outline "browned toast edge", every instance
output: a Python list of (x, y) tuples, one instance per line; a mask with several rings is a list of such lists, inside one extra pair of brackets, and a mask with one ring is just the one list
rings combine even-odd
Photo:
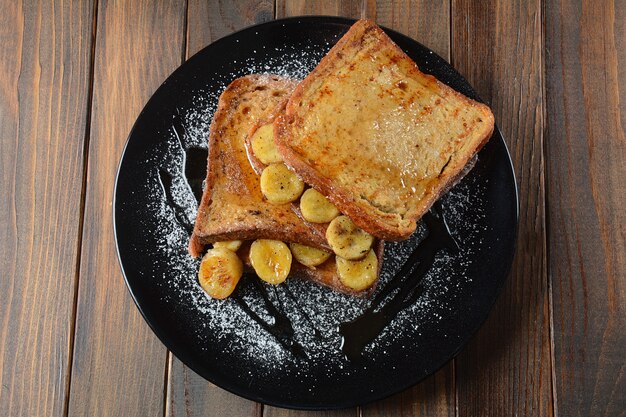
[[(315, 247), (328, 249), (328, 245), (324, 237), (313, 231), (309, 234), (299, 232), (295, 229), (272, 227), (266, 227), (261, 233), (253, 227), (243, 228), (234, 228), (230, 225), (226, 224), (213, 230), (210, 236), (203, 236), (199, 226), (206, 217), (205, 211), (211, 205), (216, 178), (216, 170), (211, 169), (211, 161), (217, 160), (219, 149), (215, 146), (221, 127), (225, 124), (224, 119), (229, 116), (233, 101), (252, 84), (257, 83), (262, 84), (264, 79), (277, 81), (294, 88), (296, 81), (284, 77), (261, 74), (254, 74), (235, 79), (224, 91), (220, 97), (209, 131), (209, 151), (207, 161), (207, 175), (204, 192), (199, 206), (193, 232), (189, 242), (188, 249), (191, 256), (196, 257), (201, 255), (206, 245), (216, 241), (231, 240), (249, 240), (259, 238), (293, 241)], [(277, 111), (282, 111), (282, 106), (271, 111), (274, 118)]]
[(298, 85), (292, 94), (286, 106), (285, 115), (278, 117), (274, 124), (275, 140), (278, 148), (286, 164), (292, 168), (304, 181), (323, 194), (360, 227), (376, 237), (385, 240), (403, 240), (409, 237), (415, 229), (417, 222), (440, 196), (448, 190), (450, 184), (458, 182), (463, 172), (463, 168), (468, 162), (488, 141), (493, 133), (494, 119), (490, 109), (485, 105), (472, 100), (436, 79), (434, 76), (422, 73), (415, 64), (411, 69), (413, 73), (430, 79), (442, 89), (452, 94), (469, 106), (478, 107), (490, 122), (491, 128), (485, 132), (471, 152), (467, 153), (454, 167), (450, 167), (451, 173), (433, 189), (429, 190), (427, 195), (412, 212), (413, 216), (405, 221), (405, 226), (398, 222), (398, 227), (393, 227), (380, 216), (371, 215), (368, 211), (353, 201), (352, 193), (348, 190), (332, 183), (330, 179), (321, 176), (315, 169), (288, 146), (291, 141), (289, 125), (294, 122), (297, 104), (302, 98), (304, 92), (314, 78), (337, 60), (340, 49), (353, 40), (352, 34), (363, 29), (365, 33), (371, 30), (377, 31), (381, 36), (383, 47), (388, 47), (407, 59), (413, 62), (372, 20), (362, 19), (355, 23), (320, 62), (316, 68)]

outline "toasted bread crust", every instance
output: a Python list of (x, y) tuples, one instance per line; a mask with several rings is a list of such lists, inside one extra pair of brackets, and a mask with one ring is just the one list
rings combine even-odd
[[(276, 144), (285, 162), (306, 182), (325, 195), (360, 227), (380, 239), (391, 240), (405, 240), (416, 229), (416, 222), (462, 173), (465, 166), (490, 138), (494, 127), (493, 115), (487, 106), (472, 100), (419, 70), (413, 61), (377, 26), (369, 20), (361, 20), (355, 24), (298, 86), (287, 103), (285, 115), (278, 117), (274, 124)], [(438, 151), (421, 166), (415, 156), (419, 146)], [(368, 180), (363, 173), (368, 163), (373, 167), (381, 167)], [(381, 125), (380, 131), (362, 128), (367, 122), (375, 123), (376, 130)], [(359, 135), (365, 135), (369, 142), (363, 143)], [(398, 138), (384, 136), (401, 132)], [(372, 72), (369, 82), (362, 77)], [(444, 126), (440, 133), (433, 128)], [(371, 97), (362, 103), (360, 97)], [(442, 133), (449, 126), (449, 133)]]
[(293, 213), (290, 204), (274, 205), (264, 200), (260, 190), (258, 176), (250, 166), (244, 146), (245, 135), (257, 120), (271, 117), (277, 106), (295, 88), (295, 81), (276, 76), (266, 75), (250, 75), (235, 80), (227, 87), (220, 97), (218, 107), (210, 127), (208, 166), (206, 183), (188, 249), (191, 255), (196, 257), (201, 255), (206, 244), (226, 240), (248, 240), (260, 238), (273, 239), (299, 243), (320, 248), (328, 249), (328, 245), (324, 237), (313, 232)]
[[(376, 288), (377, 281), (368, 289), (361, 291), (356, 291), (344, 285), (339, 278), (336, 267), (335, 256), (331, 256), (326, 262), (314, 268), (305, 266), (297, 262), (293, 262), (290, 275), (302, 279), (307, 279), (346, 294), (363, 297), (369, 296)], [(283, 115), (288, 100), (286, 99), (267, 117), (259, 120), (255, 123), (248, 133), (245, 140), (245, 145), (249, 161), (256, 173), (260, 175), (266, 166), (256, 156), (252, 148), (251, 140), (257, 130), (261, 127), (267, 124), (274, 123), (275, 119)], [(305, 220), (300, 209), (299, 202), (297, 201), (290, 204), (293, 210), (303, 223), (312, 231), (325, 239), (325, 235), (328, 224), (312, 223)], [(382, 266), (384, 247), (384, 242), (378, 239), (373, 245), (378, 261), (378, 275)], [(244, 263), (249, 269), (251, 268), (248, 256), (248, 241), (241, 250), (240, 255), (244, 259)]]
[[(281, 116), (284, 112), (288, 99), (285, 99), (282, 103), (278, 105), (274, 111), (267, 117), (258, 120), (249, 131), (245, 139), (245, 146), (249, 161), (252, 167), (259, 176), (262, 172), (265, 169), (266, 165), (257, 158), (252, 148), (251, 139), (259, 128), (267, 124), (274, 123), (275, 119)], [(327, 241), (325, 235), (328, 224), (313, 223), (306, 220), (301, 213), (299, 206), (299, 199), (297, 201), (290, 203), (293, 211), (312, 233), (316, 235), (325, 242), (324, 247), (321, 249), (331, 250), (330, 246)]]
[(255, 122), (247, 133), (244, 143), (248, 158), (251, 165), (255, 172), (260, 176), (266, 165), (259, 160), (254, 153), (251, 141), (254, 135), (259, 128), (263, 126), (274, 122), (276, 118), (283, 114), (289, 98), (285, 98), (281, 103), (277, 105), (273, 112), (266, 117), (260, 119)]
[[(252, 167), (244, 146), (245, 136), (251, 135), (261, 125), (272, 122), (284, 108), (285, 100), (284, 96), (294, 88), (294, 82), (277, 76), (251, 75), (233, 81), (222, 94), (210, 129), (207, 179), (193, 233), (189, 243), (189, 253), (195, 257), (202, 255), (206, 244), (224, 240), (247, 240), (238, 253), (250, 269), (248, 253), (250, 241), (265, 238), (299, 243), (330, 250), (323, 233), (324, 229), (308, 223), (294, 213), (291, 204), (271, 205), (265, 201), (258, 190), (259, 177)], [(290, 276), (313, 281), (343, 293), (362, 297), (370, 295), (376, 284), (364, 291), (355, 291), (343, 285), (339, 279), (333, 258), (316, 268), (309, 268), (294, 261)], [(239, 222), (229, 220), (228, 216), (237, 214), (242, 206), (247, 211)], [(379, 270), (382, 263), (383, 243), (378, 241), (375, 248), (379, 261)], [(240, 103), (245, 101), (249, 107), (245, 112)], [(266, 103), (264, 107), (255, 107), (260, 102)], [(224, 221), (217, 221), (211, 216), (218, 216)], [(265, 88), (259, 92), (258, 87)]]

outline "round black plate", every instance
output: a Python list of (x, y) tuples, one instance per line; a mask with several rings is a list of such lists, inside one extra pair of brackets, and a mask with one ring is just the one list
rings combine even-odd
[[(316, 285), (294, 279), (276, 288), (264, 288), (268, 299), (251, 278), (240, 283), (238, 300), (214, 301), (205, 296), (195, 280), (198, 262), (187, 255), (188, 232), (184, 227), (195, 217), (195, 200), (184, 175), (205, 165), (204, 154), (196, 148), (205, 146), (208, 127), (220, 93), (236, 76), (262, 72), (304, 77), (354, 22), (348, 19), (324, 17), (302, 17), (269, 22), (237, 32), (206, 47), (175, 71), (155, 93), (137, 119), (123, 154), (116, 183), (114, 219), (117, 248), (126, 283), (141, 313), (162, 342), (184, 363), (210, 381), (241, 396), (264, 403), (291, 408), (320, 409), (348, 407), (376, 400), (403, 390), (431, 374), (456, 355), (485, 320), (508, 273), (512, 260), (516, 235), (518, 203), (512, 165), (501, 134), (497, 129), (468, 176), (441, 200), (443, 213), (460, 250), (440, 250), (421, 283), (419, 297), (402, 311), (364, 351), (362, 362), (348, 361), (342, 353), (338, 325), (363, 313), (369, 301), (341, 295)], [(422, 69), (470, 97), (477, 98), (471, 87), (448, 63), (418, 42), (388, 29), (387, 33)], [(391, 279), (429, 231), (423, 223), (408, 242), (387, 244), (379, 289), (394, 284)], [(293, 324), (293, 339), (303, 347), (304, 355), (294, 355), (252, 317), (271, 323), (270, 308), (277, 308)]]

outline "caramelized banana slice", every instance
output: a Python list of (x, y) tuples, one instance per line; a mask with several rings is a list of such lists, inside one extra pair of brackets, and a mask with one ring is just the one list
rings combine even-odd
[(281, 241), (265, 239), (260, 239), (255, 241), (251, 244), (249, 256), (251, 264), (259, 278), (271, 284), (277, 285), (285, 281), (291, 269), (292, 255), (287, 245)]
[(243, 272), (243, 266), (242, 262), (234, 252), (222, 247), (209, 249), (201, 261), (198, 277), (201, 286), (207, 294), (213, 298), (220, 299), (225, 299), (233, 292), (241, 277)]
[(368, 253), (372, 245), (374, 240), (373, 236), (358, 228), (348, 216), (341, 215), (331, 221), (326, 231), (326, 239), (336, 255), (349, 260), (356, 260), (364, 258)]
[(303, 194), (300, 200), (300, 210), (305, 220), (315, 223), (328, 223), (340, 214), (339, 210), (323, 195), (314, 189), (308, 188)]
[(264, 164), (268, 165), (273, 163), (282, 162), (282, 158), (278, 151), (274, 142), (273, 124), (264, 125), (257, 129), (250, 141), (251, 146), (255, 156)]
[(317, 266), (321, 264), (327, 260), (331, 255), (329, 252), (319, 249), (308, 246), (295, 243), (290, 243), (289, 246), (293, 255), (298, 262), (306, 266), (313, 267)]
[(352, 260), (348, 260), (341, 257), (336, 257), (337, 271), (341, 282), (346, 286), (356, 291), (361, 291), (367, 289), (374, 283), (377, 278), (378, 260), (374, 251), (370, 250), (364, 259), (356, 261)]
[(268, 165), (262, 172), (260, 181), (261, 191), (268, 201), (275, 204), (282, 204), (294, 201), (298, 199), (302, 193), (304, 188), (304, 183), (291, 171), (282, 163)]
[(242, 240), (233, 240), (229, 241), (225, 241), (217, 242), (213, 243), (213, 247), (216, 248), (224, 248), (229, 250), (235, 252), (240, 248), (242, 244)]

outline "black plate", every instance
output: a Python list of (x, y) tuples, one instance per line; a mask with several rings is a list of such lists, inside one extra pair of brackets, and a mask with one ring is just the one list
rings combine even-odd
[[(187, 158), (187, 172), (201, 177), (206, 157), (197, 147), (205, 146), (208, 126), (220, 92), (233, 78), (250, 73), (266, 72), (303, 77), (354, 22), (343, 18), (303, 17), (269, 22), (237, 32), (208, 46), (175, 71), (155, 93), (137, 119), (122, 156), (116, 185), (114, 218), (117, 249), (128, 288), (145, 319), (164, 344), (191, 369), (221, 387), (252, 400), (289, 408), (322, 409), (347, 407), (380, 399), (402, 390), (427, 377), (456, 355), (486, 318), (510, 269), (516, 235), (518, 205), (514, 175), (507, 149), (498, 129), (480, 154), (476, 166), (464, 180), (441, 200), (443, 214), (460, 250), (440, 250), (421, 281), (417, 300), (404, 308), (373, 342), (368, 344), (360, 361), (348, 361), (342, 353), (338, 325), (363, 313), (369, 302), (341, 295), (311, 283), (291, 280), (276, 289), (257, 285), (252, 278), (242, 280), (237, 296), (225, 301), (208, 300), (195, 281), (198, 262), (187, 255), (188, 231), (183, 226), (194, 218), (195, 201), (185, 178), (184, 162)], [(447, 62), (419, 43), (394, 31), (386, 32), (424, 70), (472, 98), (478, 98), (470, 86)], [(409, 242), (387, 244), (380, 289), (394, 285), (393, 276), (428, 233), (428, 227), (422, 223)], [(270, 308), (274, 307), (293, 325), (292, 339), (277, 338), (252, 318), (271, 323)], [(293, 340), (304, 349), (302, 355), (294, 355), (285, 347)]]

